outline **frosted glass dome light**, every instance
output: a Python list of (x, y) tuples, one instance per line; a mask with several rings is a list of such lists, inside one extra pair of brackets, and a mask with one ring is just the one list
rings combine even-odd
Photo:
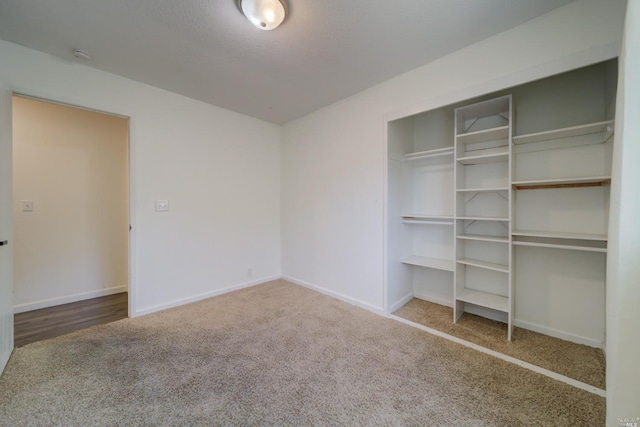
[(284, 0), (237, 0), (238, 6), (242, 12), (253, 25), (262, 30), (272, 30), (279, 26), (284, 20), (287, 14), (287, 7)]

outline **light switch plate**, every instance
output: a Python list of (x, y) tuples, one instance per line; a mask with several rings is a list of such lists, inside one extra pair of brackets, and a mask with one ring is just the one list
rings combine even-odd
[(34, 205), (32, 200), (23, 200), (22, 203), (22, 211), (25, 212), (32, 212), (34, 209)]
[(165, 212), (169, 211), (169, 201), (167, 200), (155, 200), (155, 211), (158, 212)]

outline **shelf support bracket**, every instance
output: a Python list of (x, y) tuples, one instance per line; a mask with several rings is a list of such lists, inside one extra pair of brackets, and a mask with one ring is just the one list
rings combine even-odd
[(470, 195), (465, 196), (465, 204), (469, 202), (479, 194), (479, 192), (476, 192), (472, 193), (468, 194)]
[(476, 222), (476, 220), (473, 220), (469, 221), (469, 222), (465, 224), (464, 228), (465, 234), (468, 230), (468, 228)]
[(471, 124), (469, 126), (465, 127), (465, 133), (469, 131), (469, 130), (479, 119), (480, 118), (475, 118)]

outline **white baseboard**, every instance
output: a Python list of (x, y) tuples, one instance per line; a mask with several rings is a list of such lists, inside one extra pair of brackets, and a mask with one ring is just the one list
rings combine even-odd
[[(514, 326), (575, 343), (586, 345), (591, 347), (600, 348), (606, 353), (606, 343), (578, 335), (537, 324), (517, 319), (514, 319)], [(504, 323), (508, 322), (507, 314), (482, 307), (468, 304), (465, 308), (465, 312), (483, 317)], [(449, 300), (431, 296), (426, 294), (414, 293), (413, 297), (430, 302), (449, 307), (453, 307), (453, 302)], [(391, 307), (390, 315), (411, 299), (411, 295), (402, 299)]]
[(343, 301), (356, 306), (360, 307), (377, 314), (383, 316), (385, 315), (383, 307), (377, 307), (373, 305), (347, 296), (324, 288), (304, 281), (287, 276), (282, 276), (282, 279), (289, 281), (293, 283), (316, 291), (321, 293)]
[(123, 292), (127, 292), (128, 287), (125, 285), (116, 287), (108, 288), (59, 297), (53, 298), (32, 302), (14, 305), (14, 314), (40, 309), (64, 304), (100, 297)]
[(136, 310), (130, 317), (137, 317), (172, 308), (206, 299), (245, 288), (254, 286), (281, 278), (283, 276), (278, 275), (270, 277), (267, 277), (248, 282), (243, 283), (212, 291), (180, 299), (146, 308)]
[(12, 343), (9, 347), (1, 350), (0, 353), (0, 376), (3, 372), (6, 366), (12, 353), (14, 347)]
[(409, 294), (403, 297), (389, 307), (389, 314), (393, 313), (406, 304), (416, 295), (409, 293)]
[(413, 295), (415, 298), (434, 303), (440, 305), (448, 307), (453, 308), (453, 302), (449, 299), (445, 299), (437, 297), (434, 297), (426, 294), (418, 293), (414, 293)]
[(397, 321), (424, 331), (433, 335), (437, 336), (497, 358), (551, 378), (600, 396), (606, 398), (606, 391), (596, 387), (565, 376), (505, 354), (499, 352), (442, 332), (391, 314), (390, 318)]
[(600, 341), (563, 331), (551, 328), (541, 325), (516, 319), (515, 318), (514, 324), (515, 326), (564, 340), (597, 348), (602, 348), (604, 344)]

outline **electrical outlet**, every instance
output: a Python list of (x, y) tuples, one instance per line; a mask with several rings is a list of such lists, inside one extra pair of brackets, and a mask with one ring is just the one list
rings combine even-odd
[(253, 275), (252, 267), (248, 267), (247, 270), (247, 275), (248, 277), (252, 277)]

